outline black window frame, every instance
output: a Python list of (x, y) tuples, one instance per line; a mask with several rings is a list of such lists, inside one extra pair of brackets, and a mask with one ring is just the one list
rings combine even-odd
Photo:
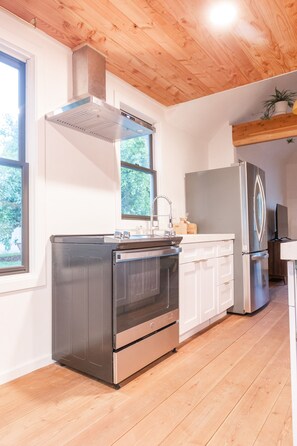
[(1, 51), (0, 52), (0, 62), (4, 63), (18, 70), (19, 74), (19, 94), (18, 98), (19, 102), (18, 129), (18, 160), (0, 157), (0, 166), (13, 167), (21, 169), (22, 175), (22, 265), (18, 266), (6, 267), (0, 268), (0, 276), (23, 273), (29, 272), (29, 166), (26, 160), (26, 63), (7, 54)]
[[(151, 204), (157, 195), (157, 172), (154, 168), (153, 144), (153, 136), (151, 133), (149, 136), (149, 167), (144, 167), (137, 164), (132, 164), (121, 160), (121, 167), (127, 168), (133, 170), (145, 173), (152, 175), (153, 183), (153, 193), (151, 199)], [(127, 214), (121, 213), (121, 218), (129, 220), (150, 220), (150, 216), (141, 215), (137, 214)], [(121, 201), (121, 209), (122, 207), (122, 199)]]

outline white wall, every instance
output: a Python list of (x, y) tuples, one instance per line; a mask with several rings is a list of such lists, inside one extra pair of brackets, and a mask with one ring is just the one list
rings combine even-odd
[(32, 27), (17, 20), (12, 16), (0, 10), (0, 50), (23, 55), (28, 61), (28, 126), (27, 130), (28, 158), (30, 167), (30, 273), (4, 277), (0, 277), (0, 382), (6, 381), (50, 362), (51, 338), (51, 310), (50, 287), (49, 264), (46, 263), (46, 245), (48, 226), (46, 220), (45, 157), (45, 146), (44, 113), (52, 108), (52, 103), (59, 99), (65, 102), (68, 96), (68, 80), (70, 53), (68, 49), (43, 36)]
[(233, 143), (232, 138), (232, 126), (227, 122), (220, 126), (215, 134), (209, 142), (208, 147), (208, 168), (211, 169), (230, 166), (234, 162), (235, 156)]
[[(122, 222), (120, 215), (120, 195), (119, 154), (114, 145), (52, 124), (43, 120), (46, 113), (67, 102), (71, 95), (71, 51), (32, 27), (0, 10), (0, 49), (13, 46), (19, 53), (26, 54), (31, 63), (31, 78), (30, 96), (35, 98), (29, 105), (30, 126), (28, 145), (28, 158), (30, 162), (31, 188), (30, 202), (31, 226), (31, 259), (32, 270), (30, 274), (0, 278), (0, 382), (7, 381), (51, 362), (51, 249), (49, 238), (51, 234), (84, 233), (101, 233), (113, 231), (116, 226), (132, 226), (129, 222)], [(184, 190), (184, 173), (188, 170), (205, 168), (207, 163), (207, 154), (196, 148), (196, 140), (166, 121), (166, 109), (159, 104), (107, 72), (107, 100), (114, 105), (125, 104), (141, 112), (156, 122), (157, 131), (155, 151), (158, 174), (158, 193), (167, 195), (172, 199), (175, 218), (185, 214)]]
[(286, 166), (286, 180), (287, 180), (286, 184), (288, 213), (289, 225), (289, 236), (293, 239), (297, 239), (297, 156), (295, 152), (289, 159)]

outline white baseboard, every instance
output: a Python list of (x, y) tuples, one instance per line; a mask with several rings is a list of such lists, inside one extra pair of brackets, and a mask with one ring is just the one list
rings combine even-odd
[(187, 332), (179, 336), (179, 343), (180, 343), (191, 337), (209, 326), (209, 321), (207, 321), (205, 322), (200, 324), (195, 327)]
[(213, 317), (209, 320), (210, 324), (212, 324), (216, 322), (221, 319), (227, 315), (227, 311), (223, 311), (223, 312)]
[(46, 366), (54, 362), (49, 354), (45, 356), (41, 357), (32, 361), (25, 363), (19, 366), (9, 370), (0, 373), (0, 384), (3, 384), (13, 380), (34, 371), (38, 369)]
[(179, 338), (179, 343), (183, 343), (182, 342), (196, 334), (215, 323), (221, 319), (226, 316), (227, 312), (225, 311), (223, 311), (223, 312), (215, 316), (201, 324), (200, 324), (187, 332), (180, 335)]

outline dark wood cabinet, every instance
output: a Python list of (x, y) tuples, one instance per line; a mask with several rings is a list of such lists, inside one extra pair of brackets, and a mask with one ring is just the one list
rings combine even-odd
[(283, 280), (286, 285), (287, 279), (287, 261), (281, 260), (280, 256), (281, 244), (285, 243), (290, 240), (272, 240), (268, 242), (269, 262), (269, 279), (278, 279)]

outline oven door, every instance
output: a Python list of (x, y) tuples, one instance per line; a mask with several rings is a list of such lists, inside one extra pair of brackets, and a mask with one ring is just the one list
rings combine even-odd
[(179, 316), (178, 309), (178, 254), (182, 250), (178, 247), (163, 247), (165, 248), (135, 249), (113, 252), (113, 320), (114, 348), (118, 349), (154, 332), (177, 321)]

